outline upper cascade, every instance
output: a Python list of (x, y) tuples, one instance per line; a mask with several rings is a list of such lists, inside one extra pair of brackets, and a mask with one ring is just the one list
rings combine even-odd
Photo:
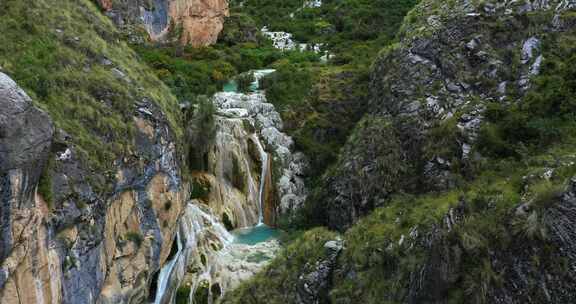
[(154, 0), (153, 6), (147, 3), (151, 1), (133, 0), (126, 1), (108, 0), (98, 0), (99, 4), (119, 27), (125, 29), (130, 33), (135, 31), (131, 26), (144, 26), (152, 41), (162, 41), (166, 39), (173, 33), (181, 34), (178, 38), (182, 44), (186, 44), (198, 47), (214, 44), (223, 28), (224, 20), (229, 14), (228, 0)]
[(264, 199), (263, 205), (264, 211), (264, 223), (274, 225), (274, 221), (269, 217), (279, 215), (287, 215), (301, 207), (305, 200), (308, 192), (304, 183), (304, 177), (308, 164), (307, 158), (301, 152), (294, 152), (294, 142), (292, 138), (281, 131), (283, 127), (283, 123), (279, 113), (275, 109), (274, 105), (267, 103), (264, 92), (258, 90), (258, 80), (266, 75), (274, 72), (274, 70), (261, 70), (254, 73), (256, 79), (252, 86), (255, 90), (247, 94), (235, 92), (221, 92), (214, 95), (213, 100), (218, 109), (218, 114), (231, 119), (243, 119), (258, 130), (259, 137), (263, 140), (265, 149), (271, 152), (274, 166), (280, 166), (274, 169), (280, 172), (280, 176), (275, 176), (277, 196), (280, 200), (280, 204), (270, 211), (271, 204)]

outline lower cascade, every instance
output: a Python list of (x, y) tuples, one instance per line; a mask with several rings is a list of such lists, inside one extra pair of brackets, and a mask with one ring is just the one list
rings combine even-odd
[[(156, 284), (154, 303), (217, 303), (224, 294), (255, 274), (268, 264), (280, 248), (278, 238), (280, 231), (274, 228), (277, 215), (290, 217), (292, 211), (301, 206), (307, 195), (303, 175), (308, 163), (303, 153), (293, 153), (294, 140), (282, 132), (282, 120), (272, 104), (267, 103), (264, 93), (258, 90), (258, 80), (275, 70), (260, 70), (254, 72), (256, 80), (252, 85), (250, 93), (238, 93), (233, 89), (218, 93), (212, 99), (216, 109), (215, 121), (216, 133), (213, 146), (203, 158), (205, 170), (192, 172), (194, 193), (201, 192), (189, 201), (179, 223), (177, 236), (174, 242), (171, 255), (159, 272)], [(278, 176), (273, 176), (273, 172), (279, 172)], [(280, 167), (272, 171), (274, 165)]]

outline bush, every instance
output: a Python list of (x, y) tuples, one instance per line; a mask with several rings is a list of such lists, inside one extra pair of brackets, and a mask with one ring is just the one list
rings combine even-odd
[(190, 286), (182, 286), (178, 288), (176, 296), (176, 304), (188, 304), (191, 291), (191, 290)]
[(211, 184), (202, 182), (196, 179), (194, 179), (190, 186), (190, 198), (193, 199), (207, 199), (210, 193), (211, 189), (210, 185)]
[(561, 34), (547, 36), (546, 46), (558, 46), (554, 48), (547, 47), (544, 51), (545, 59), (541, 74), (532, 80), (533, 84), (529, 93), (519, 101), (514, 100), (512, 104), (489, 103), (485, 114), (488, 122), (482, 129), (478, 146), (488, 155), (498, 157), (520, 156), (513, 149), (523, 144), (534, 150), (538, 150), (556, 143), (569, 141), (575, 137), (576, 117), (576, 83), (575, 79), (576, 75), (572, 64), (576, 59), (575, 39), (571, 35)]
[(132, 242), (138, 247), (140, 247), (143, 241), (143, 236), (138, 232), (129, 232), (125, 235), (125, 239)]
[(254, 74), (255, 73), (250, 72), (239, 75), (236, 79), (237, 84), (238, 88), (238, 91), (243, 93), (247, 93), (251, 91), (252, 91), (252, 85), (256, 80)]
[(277, 67), (276, 72), (265, 77), (261, 82), (262, 88), (266, 90), (266, 96), (268, 101), (276, 106), (278, 110), (282, 111), (288, 107), (293, 107), (303, 103), (309, 94), (312, 87), (312, 77), (310, 69), (299, 68), (296, 66), (289, 63), (284, 63)]
[(45, 201), (50, 209), (54, 208), (53, 195), (52, 185), (51, 170), (54, 162), (53, 159), (54, 157), (51, 153), (48, 158), (48, 161), (40, 177), (37, 190), (42, 197)]
[(212, 144), (216, 134), (215, 114), (216, 110), (215, 106), (211, 100), (204, 96), (200, 96), (195, 99), (194, 105), (188, 110), (186, 117), (188, 125), (186, 129), (188, 146), (188, 166), (190, 170), (205, 170), (207, 165), (207, 154)]

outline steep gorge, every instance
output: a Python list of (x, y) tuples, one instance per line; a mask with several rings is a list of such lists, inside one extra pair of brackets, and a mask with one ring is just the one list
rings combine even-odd
[[(575, 301), (572, 240), (574, 216), (574, 111), (572, 78), (574, 50), (574, 1), (430, 1), (420, 2), (405, 18), (398, 41), (384, 48), (372, 67), (367, 113), (357, 126), (340, 153), (338, 163), (324, 175), (322, 185), (306, 204), (314, 204), (318, 224), (332, 228), (341, 234), (321, 228), (310, 230), (296, 241), (265, 270), (226, 298), (226, 303), (567, 303)], [(334, 244), (339, 237), (343, 239), (341, 247)]]
[[(308, 158), (296, 149), (307, 146), (286, 134), (283, 117), (303, 118), (302, 122), (289, 122), (303, 129), (317, 116), (315, 101), (330, 112), (348, 113), (354, 105), (330, 103), (326, 88), (292, 104), (273, 104), (259, 85), (275, 81), (273, 69), (251, 70), (229, 82), (214, 70), (209, 77), (224, 90), (204, 99), (188, 100), (190, 94), (174, 94), (185, 81), (162, 81), (168, 65), (164, 57), (154, 58), (155, 75), (122, 39), (141, 45), (149, 38), (159, 50), (176, 39), (175, 53), (193, 62), (194, 56), (219, 57), (227, 46), (195, 49), (181, 47), (214, 45), (228, 13), (228, 1), (103, 1), (41, 1), (8, 0), (0, 5), (0, 26), (13, 44), (0, 44), (0, 303), (537, 303), (574, 303), (576, 184), (574, 73), (571, 64), (576, 53), (576, 4), (573, 0), (541, 1), (422, 1), (406, 16), (396, 42), (385, 47), (371, 67), (369, 100), (357, 101), (364, 116), (354, 129), (339, 133), (330, 125), (312, 126), (314, 133), (333, 132), (324, 137), (352, 134), (325, 175), (311, 183)], [(317, 53), (335, 45), (311, 43), (313, 51), (287, 49), (273, 41), (265, 45), (283, 50), (266, 54), (277, 68), (293, 61), (302, 69), (339, 76), (357, 72), (340, 65), (342, 49), (324, 58)], [(255, 62), (269, 50), (255, 42), (241, 45), (240, 53)], [(306, 16), (333, 2), (307, 1), (297, 9)], [(278, 241), (276, 226), (309, 231), (294, 231), (286, 248)], [(357, 118), (346, 117), (331, 124), (351, 125)], [(320, 23), (329, 37), (336, 30)], [(215, 66), (233, 70), (220, 61)]]
[[(213, 195), (224, 195), (207, 201), (191, 200), (190, 195), (202, 189), (192, 181), (198, 176), (188, 173), (183, 145), (183, 118), (174, 96), (138, 59), (126, 43), (116, 39), (120, 34), (90, 1), (65, 1), (41, 21), (29, 26), (26, 34), (19, 33), (20, 28), (5, 25), (24, 22), (54, 4), (50, 1), (40, 1), (35, 4), (12, 1), (1, 5), (1, 13), (7, 38), (24, 37), (20, 44), (4, 44), (0, 50), (1, 65), (16, 79), (25, 84), (31, 98), (7, 74), (1, 74), (2, 129), (2, 229), (0, 299), (2, 303), (138, 303), (150, 301), (169, 302), (175, 293), (155, 295), (158, 288), (175, 291), (183, 280), (182, 267), (200, 265), (208, 275), (220, 276), (219, 268), (230, 267), (236, 260), (214, 264), (215, 274), (210, 272), (206, 258), (214, 259), (232, 238), (219, 222), (223, 213), (228, 215), (229, 229), (253, 226), (259, 222), (261, 173), (254, 158), (263, 157), (256, 152), (249, 153), (247, 144), (260, 141), (252, 128), (247, 132), (241, 119), (218, 118), (220, 140), (212, 148), (211, 164), (214, 188), (223, 190)], [(264, 244), (264, 251), (272, 255), (277, 245)], [(265, 197), (272, 201), (272, 188), (268, 185)], [(236, 246), (249, 257), (252, 249)], [(39, 43), (50, 49), (48, 58), (43, 48), (35, 48)], [(175, 268), (182, 274), (178, 280), (172, 277)], [(14, 52), (12, 47), (23, 48), (26, 52)], [(234, 283), (250, 274), (241, 274)], [(222, 290), (232, 283), (222, 282)], [(29, 58), (35, 58), (35, 65), (30, 65)], [(188, 281), (201, 282), (193, 277)], [(62, 64), (54, 64), (53, 57)], [(229, 137), (235, 130), (237, 137)], [(238, 272), (245, 268), (239, 264)]]

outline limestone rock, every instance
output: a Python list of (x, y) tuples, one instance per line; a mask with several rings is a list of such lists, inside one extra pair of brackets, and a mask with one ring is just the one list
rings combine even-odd
[(62, 300), (61, 281), (58, 276), (60, 265), (57, 249), (49, 246), (51, 242), (45, 217), (48, 211), (46, 203), (36, 195), (36, 188), (49, 155), (54, 129), (51, 120), (47, 114), (35, 107), (26, 93), (7, 75), (0, 73), (0, 274), (0, 303), (41, 303), (58, 302)]
[(302, 304), (306, 304), (327, 303), (328, 293), (331, 287), (331, 279), (332, 273), (335, 269), (338, 256), (343, 248), (343, 244), (342, 240), (327, 241), (324, 246), (325, 250), (325, 258), (312, 265), (307, 264), (303, 273), (299, 277), (297, 292), (297, 303)]
[[(562, 24), (554, 27), (555, 15), (562, 15), (571, 5), (572, 1), (486, 1), (481, 5), (468, 1), (457, 1), (441, 5), (431, 1), (424, 1), (414, 9), (413, 16), (419, 16), (415, 22), (406, 22), (401, 33), (402, 41), (385, 51), (372, 67), (371, 96), (367, 115), (377, 118), (369, 120), (356, 130), (352, 140), (345, 145), (336, 170), (325, 178), (321, 205), (326, 207), (327, 225), (343, 230), (388, 199), (391, 193), (402, 192), (420, 193), (433, 190), (448, 190), (456, 185), (457, 178), (452, 164), (465, 164), (474, 158), (473, 148), (483, 123), (486, 103), (504, 101), (508, 92), (521, 92), (513, 98), (518, 102), (530, 87), (532, 78), (539, 74), (545, 60), (541, 53), (541, 36), (551, 30), (562, 31)], [(532, 31), (518, 25), (506, 30), (516, 33), (499, 39), (488, 23), (497, 21), (512, 25), (514, 18), (538, 13), (544, 17)], [(390, 155), (399, 155), (395, 163), (400, 165), (397, 176), (388, 176), (377, 168), (395, 162), (383, 160), (379, 163), (372, 161), (385, 144), (389, 146), (395, 137), (400, 139)], [(433, 135), (438, 126), (450, 124), (455, 119), (457, 129), (450, 140), (441, 144)], [(392, 130), (387, 139), (381, 139), (373, 130), (376, 124), (389, 124)]]
[[(135, 136), (134, 154), (137, 160), (127, 157), (114, 162), (115, 173), (105, 178), (102, 172), (91, 170), (79, 159), (77, 147), (70, 141), (70, 136), (61, 130), (55, 131), (48, 115), (35, 107), (29, 97), (6, 75), (0, 73), (0, 191), (1, 195), (0, 222), (0, 303), (142, 303), (148, 296), (152, 276), (167, 259), (177, 228), (176, 223), (182, 211), (186, 195), (182, 190), (180, 178), (180, 162), (173, 136), (162, 113), (154, 102), (145, 99), (138, 102), (139, 110), (134, 112)], [(37, 191), (42, 176), (42, 191)], [(45, 166), (49, 158), (51, 166)]]
[(152, 6), (149, 1), (139, 0), (122, 1), (118, 0), (98, 0), (100, 5), (120, 28), (130, 33), (138, 32), (135, 27), (143, 26), (152, 41), (164, 41), (173, 33), (180, 34), (178, 38), (182, 44), (189, 44), (196, 47), (209, 45), (216, 42), (221, 31), (225, 20), (229, 13), (227, 0), (155, 0)]

